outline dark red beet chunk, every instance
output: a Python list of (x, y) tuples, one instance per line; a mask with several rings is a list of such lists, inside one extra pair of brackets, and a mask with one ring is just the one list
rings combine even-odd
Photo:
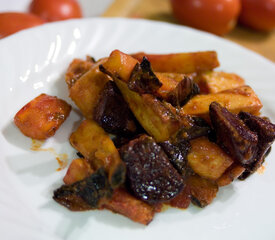
[(270, 122), (269, 121), (246, 112), (240, 112), (239, 116), (249, 128), (252, 131), (256, 132), (258, 136), (259, 141), (258, 144), (258, 150), (254, 160), (251, 164), (245, 166), (246, 168), (245, 172), (238, 178), (242, 180), (248, 177), (260, 167), (264, 161), (264, 160), (268, 153), (275, 138), (275, 125)]
[(129, 142), (128, 144), (121, 147), (120, 152), (122, 160), (126, 163), (127, 171), (127, 176), (131, 190), (136, 197), (150, 204), (153, 204), (168, 201), (178, 195), (183, 190), (184, 186), (183, 180), (179, 173), (172, 166), (167, 156), (159, 145), (150, 137), (146, 135), (143, 135), (138, 138)]
[(236, 161), (244, 165), (252, 163), (257, 152), (258, 137), (256, 133), (252, 132), (243, 122), (238, 116), (233, 114), (216, 102), (212, 102), (210, 105), (209, 110), (211, 120), (213, 127), (216, 132), (217, 136), (217, 143)]
[(106, 83), (100, 96), (99, 101), (94, 111), (94, 119), (106, 132), (114, 134), (126, 135), (133, 134), (137, 128), (135, 122), (134, 117), (129, 108), (127, 104), (123, 98), (114, 82), (110, 81)]

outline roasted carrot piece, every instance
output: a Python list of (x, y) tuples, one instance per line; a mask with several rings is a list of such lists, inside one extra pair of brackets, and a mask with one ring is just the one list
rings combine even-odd
[(154, 71), (159, 72), (167, 72), (184, 73), (184, 74), (196, 72), (201, 72), (211, 70), (219, 66), (217, 55), (216, 51), (206, 51), (202, 52), (179, 53), (171, 54), (149, 54), (142, 52), (130, 55), (139, 61), (141, 61), (144, 56), (149, 60), (151, 64)]
[(31, 138), (40, 140), (44, 140), (54, 135), (57, 130), (66, 119), (71, 111), (71, 106), (64, 101), (56, 97), (47, 95), (46, 94), (42, 94), (32, 100), (21, 109), (17, 112), (14, 118), (14, 122), (16, 125), (24, 135)]
[(245, 80), (236, 74), (232, 73), (219, 72), (215, 71), (210, 71), (203, 73), (199, 74), (196, 78), (197, 83), (200, 87), (201, 93), (215, 93), (230, 89), (236, 88), (245, 85)]
[(191, 149), (187, 155), (188, 163), (195, 173), (201, 176), (209, 179), (214, 180), (218, 179), (233, 162), (233, 161), (219, 146), (214, 143), (209, 141), (207, 137), (201, 137), (191, 141)]
[(125, 165), (120, 158), (119, 154), (117, 150), (109, 136), (96, 122), (89, 120), (84, 120), (75, 132), (71, 133), (70, 140), (71, 145), (81, 153), (89, 162), (93, 168), (97, 169), (103, 167), (108, 173), (109, 181), (112, 187), (116, 187), (124, 182), (125, 174)]
[(80, 77), (70, 89), (70, 97), (75, 103), (78, 107), (84, 116), (88, 119), (93, 119), (94, 110), (99, 98), (99, 96), (105, 85), (111, 78), (105, 74), (102, 73), (99, 69), (99, 65), (105, 62), (107, 59), (103, 59), (98, 62), (92, 66), (90, 70)]
[(184, 114), (194, 115), (206, 118), (208, 118), (209, 112), (209, 106), (213, 101), (217, 102), (228, 109), (229, 111), (234, 113), (238, 113), (242, 111), (248, 112), (253, 114), (258, 113), (262, 106), (261, 102), (251, 87), (247, 86), (242, 86), (237, 88), (236, 88), (217, 93), (204, 95), (197, 95), (188, 101), (186, 105), (181, 108), (181, 113)]

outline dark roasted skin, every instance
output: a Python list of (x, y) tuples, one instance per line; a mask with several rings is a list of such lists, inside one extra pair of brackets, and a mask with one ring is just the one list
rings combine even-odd
[(101, 168), (92, 174), (88, 177), (80, 181), (74, 183), (70, 185), (62, 185), (61, 187), (54, 191), (53, 199), (62, 205), (73, 211), (80, 211), (98, 208), (106, 199), (110, 198), (112, 194), (112, 190), (108, 182), (108, 178), (103, 168)]
[(101, 94), (97, 105), (94, 111), (94, 119), (106, 132), (114, 134), (125, 135), (130, 135), (134, 133), (137, 129), (134, 117), (125, 101), (115, 83), (109, 80), (105, 85), (103, 90)]
[(129, 79), (128, 84), (129, 89), (130, 89), (141, 94), (147, 94), (145, 93), (151, 94), (155, 94), (157, 91), (162, 85), (162, 84), (152, 70), (151, 65), (147, 58), (143, 56), (142, 62), (139, 64), (138, 62), (135, 66)]
[(254, 160), (251, 164), (245, 165), (246, 170), (245, 171), (245, 172), (238, 178), (243, 180), (249, 176), (259, 168), (262, 164), (275, 138), (275, 125), (263, 118), (255, 116), (249, 113), (245, 112), (241, 112), (240, 111), (239, 116), (244, 122), (248, 127), (251, 130), (257, 133), (258, 137), (258, 150)]
[(190, 124), (189, 125), (185, 124), (184, 127), (181, 128), (176, 135), (176, 139), (179, 139), (176, 141), (185, 140), (189, 140), (187, 141), (194, 139), (204, 136), (208, 136), (211, 132), (211, 129), (208, 123), (203, 119), (199, 117), (193, 117), (189, 119)]
[(127, 176), (131, 190), (136, 197), (150, 204), (154, 204), (168, 201), (175, 197), (183, 190), (184, 186), (183, 180), (179, 173), (174, 169), (165, 153), (159, 145), (150, 137), (146, 135), (143, 135), (138, 138), (129, 142), (128, 144), (120, 148), (120, 154), (122, 159), (126, 164), (127, 172)]
[(191, 171), (190, 167), (188, 167), (187, 155), (191, 147), (189, 141), (184, 141), (186, 140), (176, 142), (169, 140), (159, 143), (159, 144), (162, 148), (169, 158), (169, 159), (172, 164), (178, 171), (182, 176), (183, 177), (185, 177), (189, 175)]
[(210, 104), (209, 111), (211, 120), (213, 127), (216, 132), (217, 136), (217, 142), (235, 161), (245, 165), (252, 163), (257, 152), (258, 137), (256, 133), (252, 132), (238, 117), (238, 116), (231, 113), (225, 108), (215, 101)]
[(189, 77), (185, 76), (181, 82), (179, 82), (175, 89), (172, 90), (168, 95), (166, 101), (170, 103), (174, 106), (177, 107), (181, 107), (185, 104), (194, 96), (200, 93), (200, 90), (198, 85)]

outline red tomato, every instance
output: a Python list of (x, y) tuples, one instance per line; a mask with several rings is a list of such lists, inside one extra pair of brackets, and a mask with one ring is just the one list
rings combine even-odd
[(77, 1), (73, 0), (33, 0), (30, 6), (30, 12), (39, 16), (46, 21), (56, 21), (69, 19), (74, 18), (81, 18), (82, 16), (81, 9)]
[(172, 8), (175, 18), (182, 24), (188, 25), (192, 27), (207, 31), (218, 35), (222, 35), (228, 32), (235, 26), (237, 18), (239, 14), (240, 10), (240, 0), (171, 0)]
[(274, 29), (275, 29), (275, 0), (243, 0), (241, 1), (242, 5), (242, 8), (240, 16), (240, 22), (245, 25), (258, 30), (266, 31), (270, 31)]
[(35, 15), (31, 14), (20, 13), (14, 12), (7, 12), (3, 13), (0, 13), (0, 39), (19, 31), (28, 28), (43, 24), (45, 22), (44, 21)]

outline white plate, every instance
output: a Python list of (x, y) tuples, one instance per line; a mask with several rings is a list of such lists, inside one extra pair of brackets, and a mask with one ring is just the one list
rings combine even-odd
[[(275, 183), (275, 152), (273, 151), (268, 158), (264, 174), (255, 174), (244, 182), (237, 182), (220, 190), (214, 202), (204, 209), (192, 207), (185, 211), (170, 209), (157, 215), (147, 228), (135, 223), (122, 216), (107, 211), (71, 212), (51, 200), (53, 190), (60, 185), (66, 170), (57, 172), (58, 165), (54, 155), (48, 152), (34, 152), (30, 150), (31, 140), (21, 134), (12, 122), (14, 114), (27, 102), (42, 92), (58, 96), (69, 101), (67, 89), (64, 79), (64, 73), (70, 61), (75, 57), (84, 57), (87, 53), (97, 58), (107, 56), (114, 48), (129, 52), (145, 51), (153, 53), (163, 53), (205, 50), (214, 50), (218, 52), (222, 70), (241, 74), (258, 94), (264, 105), (263, 113), (275, 121), (274, 103), (275, 97), (275, 65), (262, 57), (235, 44), (212, 35), (187, 28), (173, 25), (142, 20), (116, 19), (87, 19), (56, 23), (24, 31), (0, 41), (1, 111), (0, 126), (1, 131), (0, 142), (1, 149), (0, 164), (0, 225), (1, 239), (106, 239), (110, 238), (123, 240), (146, 239), (216, 239), (263, 239), (268, 240), (275, 239), (275, 209), (274, 205), (275, 199), (274, 187)], [(76, 152), (68, 144), (68, 136), (79, 116), (73, 111), (69, 118), (58, 131), (55, 137), (47, 141), (45, 148), (51, 146), (59, 153), (68, 153), (71, 160)]]

